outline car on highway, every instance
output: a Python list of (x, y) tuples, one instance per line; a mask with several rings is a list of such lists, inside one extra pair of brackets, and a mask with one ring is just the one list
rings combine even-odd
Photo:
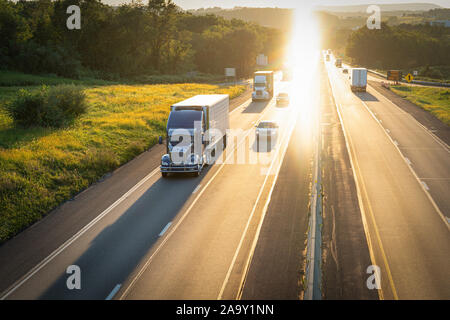
[(276, 100), (276, 105), (279, 106), (288, 106), (290, 102), (289, 96), (288, 93), (284, 92), (281, 92), (277, 95)]
[(348, 74), (348, 69), (345, 68), (341, 71), (345, 74)]
[(262, 120), (256, 127), (255, 133), (256, 143), (256, 148), (258, 152), (261, 144), (264, 148), (262, 149), (265, 151), (271, 150), (272, 146), (277, 140), (278, 136), (278, 132), (279, 126), (277, 122), (273, 120)]

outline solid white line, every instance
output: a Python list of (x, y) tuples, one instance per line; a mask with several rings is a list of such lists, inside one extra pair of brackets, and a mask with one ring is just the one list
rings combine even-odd
[(376, 94), (380, 96), (383, 99), (391, 104), (396, 108), (403, 114), (407, 115), (428, 134), (446, 151), (450, 154), (450, 147), (442, 140), (421, 123), (409, 113), (404, 111), (398, 106), (393, 102), (387, 98), (383, 95), (379, 93), (375, 90)]
[[(181, 224), (190, 212), (201, 196), (206, 190), (216, 177), (221, 171), (224, 167), (227, 162), (227, 160), (234, 156), (234, 149), (227, 158), (223, 162), (218, 169), (206, 184), (204, 188), (199, 192), (197, 196), (190, 205), (168, 234), (147, 260), (143, 266), (139, 271), (125, 290), (121, 295), (120, 300), (124, 299), (127, 295), (129, 291), (134, 285), (139, 278), (140, 278), (147, 268), (155, 255), (161, 250), (164, 245), (176, 230)], [(238, 142), (235, 148), (237, 150), (240, 145), (246, 141), (245, 139), (253, 132), (250, 130), (248, 130), (247, 134)], [(270, 109), (270, 102), (268, 106), (258, 120), (261, 120)]]
[[(419, 184), (422, 188), (428, 198), (438, 214), (444, 222), (450, 232), (450, 226), (442, 212), (428, 191), (430, 189), (425, 188), (425, 187), (414, 170), (411, 166), (407, 164), (407, 166), (410, 170), (413, 175), (416, 179)], [(392, 139), (392, 137), (384, 130), (383, 131), (386, 135), (394, 145), (397, 150), (406, 163), (407, 163), (404, 156), (399, 147), (397, 141)], [(372, 111), (364, 101), (361, 101), (369, 113), (372, 117), (375, 117)], [(385, 129), (380, 125), (382, 129)]]
[(200, 189), (201, 185), (200, 183), (194, 190), (192, 193), (193, 194), (194, 194)]
[(105, 210), (64, 243), (60, 247), (54, 251), (37, 265), (30, 270), (26, 275), (19, 280), (9, 289), (1, 296), (0, 300), (4, 300), (27, 281), (44, 267), (68, 247), (85, 233), (93, 226), (116, 207), (124, 200), (135, 191), (140, 187), (154, 175), (159, 171), (159, 167), (154, 169), (154, 170), (141, 180), (133, 187), (123, 195)]
[[(250, 249), (250, 253), (247, 258), (240, 284), (237, 294), (236, 298), (238, 301), (241, 297), (242, 291), (243, 286), (250, 262), (253, 256), (254, 251), (260, 232), (271, 197), (274, 187), (276, 183), (280, 168), (287, 150), (291, 136), (292, 136), (292, 132), (295, 127), (296, 120), (292, 127), (288, 131), (288, 138), (286, 146), (283, 152), (279, 167), (278, 167), (267, 199), (264, 207), (263, 212), (258, 225), (255, 236), (253, 240), (252, 245)], [(246, 234), (251, 221), (255, 212), (261, 196), (273, 166), (275, 163), (278, 156), (275, 156), (267, 172), (268, 172), (261, 187), (255, 203), (253, 207), (246, 225), (242, 234), (241, 238), (230, 265), (224, 280), (220, 291), (217, 300), (221, 300), (226, 286), (228, 282), (235, 264), (238, 255), (243, 243)], [(281, 141), (284, 141), (285, 133)], [(278, 154), (282, 148), (279, 148)]]
[(159, 234), (159, 237), (161, 237), (168, 229), (172, 223), (173, 222), (169, 222)]
[(121, 286), (121, 284), (117, 284), (111, 292), (107, 297), (105, 300), (111, 300), (115, 295), (117, 293)]
[(409, 166), (410, 164), (411, 166), (411, 161), (406, 157), (405, 156), (405, 160)]

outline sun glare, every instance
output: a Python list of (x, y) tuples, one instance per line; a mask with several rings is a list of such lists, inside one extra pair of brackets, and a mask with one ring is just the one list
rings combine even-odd
[(299, 3), (295, 9), (294, 24), (291, 36), (291, 41), (287, 53), (285, 61), (287, 66), (292, 72), (292, 82), (291, 95), (295, 103), (295, 107), (304, 115), (303, 119), (312, 119), (308, 116), (314, 107), (314, 99), (315, 95), (311, 92), (317, 87), (314, 86), (317, 73), (317, 69), (319, 58), (319, 35), (317, 23), (314, 14), (312, 5), (305, 3)]

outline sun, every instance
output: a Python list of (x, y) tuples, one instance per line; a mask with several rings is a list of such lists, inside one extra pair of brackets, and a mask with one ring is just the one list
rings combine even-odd
[(315, 97), (314, 93), (318, 67), (320, 53), (319, 44), (320, 43), (318, 25), (314, 13), (312, 4), (302, 3), (298, 3), (294, 11), (294, 23), (291, 36), (291, 40), (289, 45), (285, 59), (287, 67), (291, 70), (292, 74), (291, 91), (291, 96), (295, 106), (299, 112), (305, 115), (305, 118), (312, 119), (306, 115), (310, 114), (315, 105)]

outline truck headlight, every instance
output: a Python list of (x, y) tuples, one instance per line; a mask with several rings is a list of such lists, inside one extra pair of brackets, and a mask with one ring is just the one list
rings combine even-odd
[(161, 160), (161, 165), (165, 166), (169, 166), (170, 164), (170, 159), (168, 155), (167, 154), (163, 156)]

